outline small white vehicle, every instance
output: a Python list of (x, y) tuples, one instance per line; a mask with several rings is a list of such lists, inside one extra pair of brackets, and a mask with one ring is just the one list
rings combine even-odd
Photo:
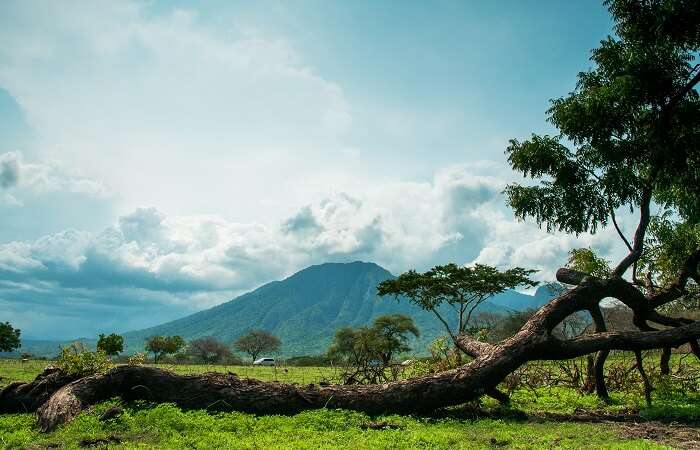
[(253, 362), (253, 365), (272, 366), (276, 365), (275, 364), (275, 360), (272, 358), (259, 358)]

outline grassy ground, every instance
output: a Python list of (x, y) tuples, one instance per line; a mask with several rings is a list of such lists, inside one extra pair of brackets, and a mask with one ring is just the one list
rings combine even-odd
[[(55, 432), (43, 435), (36, 430), (34, 416), (30, 414), (0, 415), (0, 447), (13, 449), (74, 448), (94, 447), (103, 448), (356, 448), (648, 448), (697, 448), (700, 444), (700, 431), (688, 426), (677, 427), (651, 422), (640, 424), (578, 422), (571, 419), (582, 414), (599, 414), (638, 413), (650, 419), (662, 419), (671, 414), (684, 421), (700, 419), (700, 394), (659, 390), (654, 392), (654, 407), (646, 407), (640, 392), (613, 393), (613, 404), (600, 403), (595, 396), (578, 394), (574, 389), (556, 387), (530, 389), (520, 388), (513, 392), (511, 408), (503, 409), (487, 398), (479, 405), (455, 409), (430, 417), (396, 416), (369, 417), (360, 413), (335, 410), (310, 411), (292, 416), (257, 416), (239, 413), (210, 414), (204, 411), (183, 411), (171, 405), (152, 405), (140, 402), (124, 404), (113, 401), (98, 405)], [(271, 380), (307, 383), (333, 378), (334, 372), (329, 368), (281, 368), (260, 367), (183, 365), (166, 367), (180, 373), (195, 373), (215, 370), (235, 372), (239, 375)], [(31, 380), (46, 365), (47, 361), (0, 361), (0, 386), (12, 380)], [(117, 419), (104, 422), (99, 420), (102, 413), (116, 403), (125, 410)], [(380, 430), (364, 429), (369, 422), (387, 422), (393, 428)]]
[[(148, 364), (152, 366), (167, 369), (180, 374), (193, 374), (216, 371), (221, 372), (232, 372), (244, 378), (253, 378), (265, 381), (276, 381), (301, 384), (316, 383), (323, 380), (330, 382), (336, 382), (339, 376), (338, 371), (329, 367), (297, 367), (241, 366), (178, 364)], [(0, 388), (12, 381), (29, 381), (34, 379), (39, 372), (52, 362), (41, 360), (31, 360), (24, 362), (18, 360), (0, 359)]]
[[(310, 411), (288, 417), (272, 416), (255, 416), (238, 413), (209, 414), (203, 411), (184, 412), (170, 405), (130, 405), (119, 418), (107, 423), (101, 422), (98, 416), (110, 405), (105, 402), (54, 433), (43, 435), (33, 429), (34, 422), (31, 415), (3, 416), (0, 420), (0, 440), (6, 448), (76, 448), (107, 445), (111, 448), (192, 448), (203, 449), (222, 448), (342, 448), (365, 449), (388, 448), (492, 448), (497, 447), (520, 448), (668, 448), (642, 439), (623, 440), (613, 425), (545, 422), (541, 423), (488, 419), (472, 420), (449, 418), (438, 419), (397, 416), (370, 418), (362, 414), (346, 411)], [(387, 421), (398, 428), (385, 430), (363, 430), (362, 425), (371, 420)]]

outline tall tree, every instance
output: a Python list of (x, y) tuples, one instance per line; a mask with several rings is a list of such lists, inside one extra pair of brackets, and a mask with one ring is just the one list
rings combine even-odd
[[(528, 277), (535, 271), (517, 267), (503, 271), (491, 266), (479, 264), (469, 267), (448, 264), (436, 266), (423, 274), (412, 270), (402, 274), (395, 279), (385, 280), (378, 285), (378, 295), (383, 296), (390, 295), (399, 300), (404, 297), (424, 310), (431, 312), (439, 319), (457, 346), (459, 335), (466, 332), (472, 316), (477, 307), (489, 298), (508, 289), (524, 285), (533, 286), (537, 284)], [(455, 316), (450, 318), (445, 318), (439, 309), (446, 304)]]
[[(556, 229), (571, 233), (594, 232), (607, 226), (614, 227), (628, 253), (611, 270), (609, 278), (619, 280), (630, 272), (631, 287), (640, 293), (616, 296), (634, 311), (634, 322), (641, 331), (654, 331), (649, 321), (666, 326), (687, 325), (687, 320), (659, 314), (656, 309), (683, 297), (690, 279), (699, 280), (700, 248), (696, 245), (674, 250), (675, 255), (664, 280), (649, 273), (641, 278), (639, 269), (650, 266), (644, 262), (654, 206), (661, 209), (676, 223), (670, 228), (695, 226), (700, 220), (700, 99), (695, 88), (700, 80), (699, 66), (691, 64), (700, 47), (700, 6), (695, 0), (616, 0), (606, 2), (615, 21), (616, 36), (605, 39), (592, 53), (593, 69), (579, 74), (575, 90), (566, 96), (552, 101), (547, 120), (560, 131), (557, 136), (535, 135), (523, 141), (512, 140), (506, 152), (512, 169), (540, 181), (535, 184), (511, 184), (506, 190), (508, 201), (519, 218), (531, 217), (548, 230)], [(637, 228), (630, 237), (619, 225), (615, 215), (623, 208), (634, 211), (637, 217)], [(608, 353), (601, 351), (596, 358), (596, 390), (601, 397), (607, 397), (602, 368)], [(567, 271), (560, 271), (559, 280), (580, 286), (586, 279)], [(599, 333), (607, 329), (597, 303), (590, 311)], [(693, 340), (690, 344), (700, 357), (697, 343)]]
[(10, 352), (20, 347), (21, 344), (20, 339), (21, 332), (19, 329), (15, 329), (8, 321), (4, 323), (0, 323), (0, 352)]
[(267, 352), (273, 352), (278, 350), (282, 344), (280, 339), (267, 331), (261, 330), (253, 330), (236, 339), (233, 344), (235, 349), (251, 356), (252, 360), (255, 361), (260, 354)]

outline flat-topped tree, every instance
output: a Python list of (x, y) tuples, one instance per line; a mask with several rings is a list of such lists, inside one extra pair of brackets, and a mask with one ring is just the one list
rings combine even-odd
[[(378, 286), (378, 295), (383, 296), (390, 295), (399, 300), (404, 297), (422, 309), (432, 312), (443, 325), (455, 344), (458, 345), (457, 336), (467, 331), (472, 316), (477, 307), (489, 298), (506, 290), (522, 286), (533, 286), (537, 284), (528, 277), (536, 271), (517, 267), (503, 271), (491, 266), (479, 264), (470, 267), (448, 264), (436, 266), (422, 274), (413, 270), (401, 274), (398, 278), (383, 281)], [(443, 305), (447, 305), (455, 317), (443, 317), (440, 310)]]
[[(695, 228), (700, 220), (700, 100), (695, 88), (700, 80), (700, 67), (691, 63), (700, 46), (700, 7), (696, 0), (655, 1), (618, 0), (606, 2), (615, 20), (617, 37), (608, 37), (592, 53), (593, 69), (579, 74), (576, 89), (567, 96), (553, 100), (547, 120), (560, 131), (558, 136), (535, 135), (524, 141), (512, 140), (506, 152), (512, 169), (540, 182), (534, 185), (511, 184), (506, 189), (509, 204), (520, 219), (531, 217), (548, 230), (560, 230), (570, 233), (595, 232), (607, 226), (615, 228), (628, 253), (612, 269), (608, 278), (620, 281), (629, 273), (629, 294), (614, 296), (634, 310), (634, 323), (642, 331), (654, 331), (654, 325), (678, 326), (688, 323), (685, 319), (663, 316), (655, 310), (684, 296), (690, 279), (698, 280), (700, 249), (696, 242), (670, 248), (671, 235), (665, 235), (666, 249), (673, 254), (672, 258), (658, 259), (649, 251), (660, 246), (648, 247), (650, 224), (656, 223), (651, 211), (657, 207), (674, 219), (667, 229)], [(630, 237), (617, 223), (617, 209), (633, 211), (638, 219), (636, 229)], [(602, 352), (596, 357), (597, 391), (600, 396), (607, 397), (601, 369), (608, 354)], [(574, 285), (585, 284), (586, 278), (565, 270), (558, 274), (559, 280)], [(607, 330), (597, 303), (590, 311), (599, 332)], [(654, 276), (655, 258), (665, 265), (665, 277)], [(697, 344), (693, 339), (690, 344), (700, 357)], [(639, 274), (642, 267), (648, 272)], [(642, 359), (637, 351), (638, 364)]]

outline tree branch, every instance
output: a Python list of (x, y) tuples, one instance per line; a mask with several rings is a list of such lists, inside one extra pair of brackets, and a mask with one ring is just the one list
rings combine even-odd
[(640, 218), (638, 226), (634, 234), (632, 248), (628, 254), (617, 266), (612, 273), (612, 277), (622, 277), (629, 267), (637, 261), (642, 255), (646, 231), (650, 221), (650, 206), (652, 194), (652, 189), (648, 187), (641, 193), (640, 204)]

